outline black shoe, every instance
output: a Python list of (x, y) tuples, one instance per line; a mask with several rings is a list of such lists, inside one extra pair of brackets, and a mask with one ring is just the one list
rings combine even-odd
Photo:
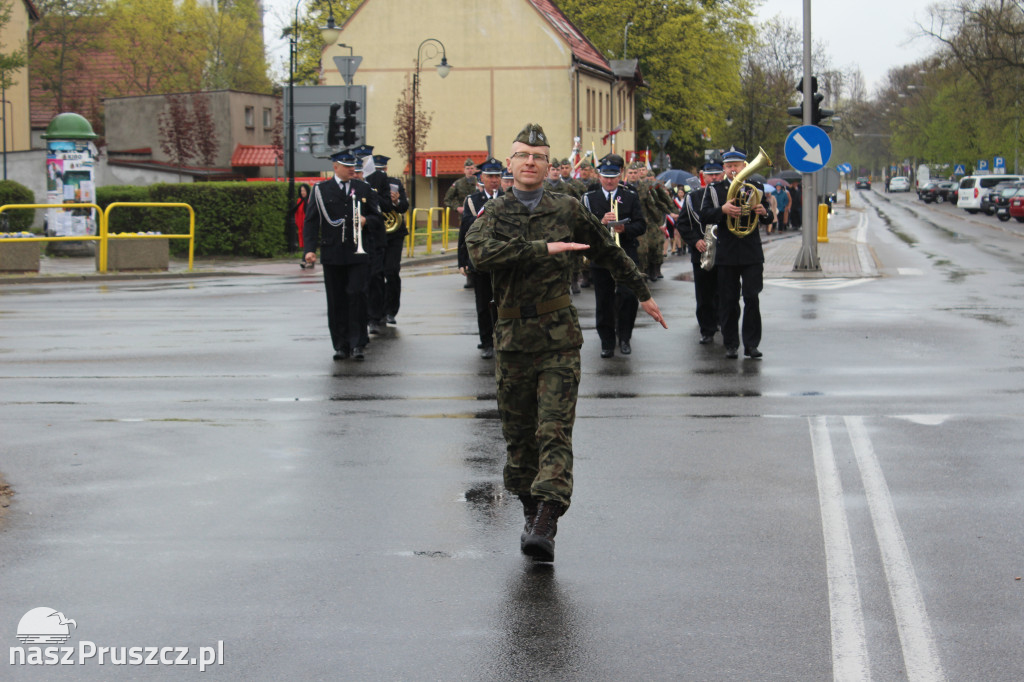
[(300, 260), (300, 268), (305, 269), (313, 264), (308, 264), (305, 260)]
[(705, 345), (712, 343), (714, 339), (714, 335), (710, 334), (706, 335), (702, 334), (698, 344)]
[(348, 352), (343, 349), (336, 349), (333, 356), (333, 360), (345, 360), (348, 356)]
[(494, 350), (493, 346), (485, 346), (481, 351), (481, 359), (492, 359), (494, 356)]
[(631, 355), (631, 348), (630, 344), (628, 340), (622, 340), (619, 347), (621, 355)]
[(385, 320), (387, 324), (389, 324), (393, 325), (397, 324), (395, 315), (389, 314), (390, 315), (386, 315)]
[(736, 359), (738, 356), (738, 348), (727, 348), (726, 351), (725, 357), (729, 359)]
[(753, 358), (762, 358), (763, 354), (757, 347), (752, 347), (748, 348), (745, 348), (744, 353), (747, 356)]
[(538, 511), (538, 500), (531, 495), (519, 494), (519, 498), (523, 505), (523, 509), (525, 521), (524, 528), (521, 537), (521, 551), (525, 553), (525, 546), (528, 538), (532, 531), (533, 524)]
[(601, 358), (609, 358), (613, 357), (614, 353), (614, 348), (602, 348), (600, 355)]
[(376, 321), (369, 321), (367, 327), (368, 325), (368, 334), (380, 334), (381, 330), (381, 326), (380, 322)]
[(539, 500), (537, 507), (537, 512), (529, 532), (521, 543), (522, 552), (531, 557), (534, 561), (549, 562), (554, 562), (554, 539), (557, 532), (557, 520), (565, 512), (565, 507), (557, 502), (545, 500)]
[(364, 359), (365, 355), (365, 349), (361, 346), (356, 346), (352, 351), (351, 356), (355, 359), (360, 361)]

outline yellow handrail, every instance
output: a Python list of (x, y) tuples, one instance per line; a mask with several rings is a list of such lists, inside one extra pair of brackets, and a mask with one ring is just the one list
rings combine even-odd
[[(76, 208), (90, 208), (95, 209), (102, 217), (102, 210), (98, 205), (91, 203), (69, 203), (67, 204), (9, 204), (0, 206), (0, 214), (9, 209), (22, 209), (55, 208), (67, 209)], [(98, 241), (103, 238), (98, 235), (83, 235), (79, 236), (59, 237), (35, 237), (19, 238), (18, 242), (40, 242), (63, 241)]]
[[(100, 229), (100, 253), (98, 265), (98, 272), (107, 273), (108, 239), (151, 239), (164, 238), (189, 240), (188, 271), (193, 271), (193, 265), (195, 228), (195, 215), (194, 210), (189, 204), (176, 202), (113, 202), (106, 207), (102, 214)], [(153, 235), (126, 233), (108, 234), (109, 224), (109, 214), (112, 209), (120, 206), (151, 207), (183, 207), (188, 209), (190, 218), (189, 234), (185, 235), (169, 234)]]

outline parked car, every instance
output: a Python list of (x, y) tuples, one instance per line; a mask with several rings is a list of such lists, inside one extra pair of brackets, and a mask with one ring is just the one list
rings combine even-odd
[(1000, 221), (1007, 222), (1010, 218), (1009, 207), (1011, 199), (1024, 189), (1024, 182), (1016, 182), (1001, 190), (998, 195), (993, 198), (991, 202), (995, 207), (995, 213)]
[(1019, 222), (1024, 223), (1024, 189), (1017, 192), (1010, 200), (1008, 210), (1009, 217), (1012, 217)]
[(889, 192), (905, 192), (910, 191), (910, 182), (908, 178), (903, 176), (895, 176), (890, 179), (889, 186)]
[(919, 185), (916, 191), (919, 200), (924, 200), (925, 193), (928, 193), (930, 189), (936, 186), (938, 182), (931, 181)]
[(990, 189), (1001, 182), (1024, 180), (1024, 177), (1017, 175), (983, 175), (979, 176), (967, 176), (960, 180), (957, 205), (971, 214), (976, 214), (981, 208), (981, 201), (984, 190)]
[(1001, 182), (982, 192), (982, 197), (980, 205), (980, 211), (985, 214), (990, 216), (995, 215), (997, 211), (999, 198), (1002, 192), (1008, 189), (1017, 189), (1017, 183), (1013, 182)]
[(946, 201), (951, 201), (956, 202), (956, 195), (958, 187), (957, 183), (946, 181), (940, 181), (938, 182), (928, 183), (926, 190), (922, 192), (921, 199), (926, 203), (942, 203)]
[(867, 177), (857, 177), (855, 183), (855, 189), (871, 189), (871, 180)]

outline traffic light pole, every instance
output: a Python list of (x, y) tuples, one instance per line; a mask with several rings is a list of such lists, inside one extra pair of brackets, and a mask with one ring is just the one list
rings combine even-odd
[[(802, 173), (802, 243), (793, 269), (799, 271), (821, 271), (817, 251), (817, 191), (814, 173)], [(811, 0), (803, 0), (803, 125), (814, 125), (812, 109), (814, 108), (812, 79), (811, 40)]]

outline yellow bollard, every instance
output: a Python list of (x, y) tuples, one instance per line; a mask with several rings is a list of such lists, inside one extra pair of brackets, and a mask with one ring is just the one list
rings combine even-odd
[(828, 204), (818, 204), (818, 228), (817, 243), (828, 243)]
[(849, 189), (845, 190), (845, 207), (849, 208), (850, 206), (850, 194)]

